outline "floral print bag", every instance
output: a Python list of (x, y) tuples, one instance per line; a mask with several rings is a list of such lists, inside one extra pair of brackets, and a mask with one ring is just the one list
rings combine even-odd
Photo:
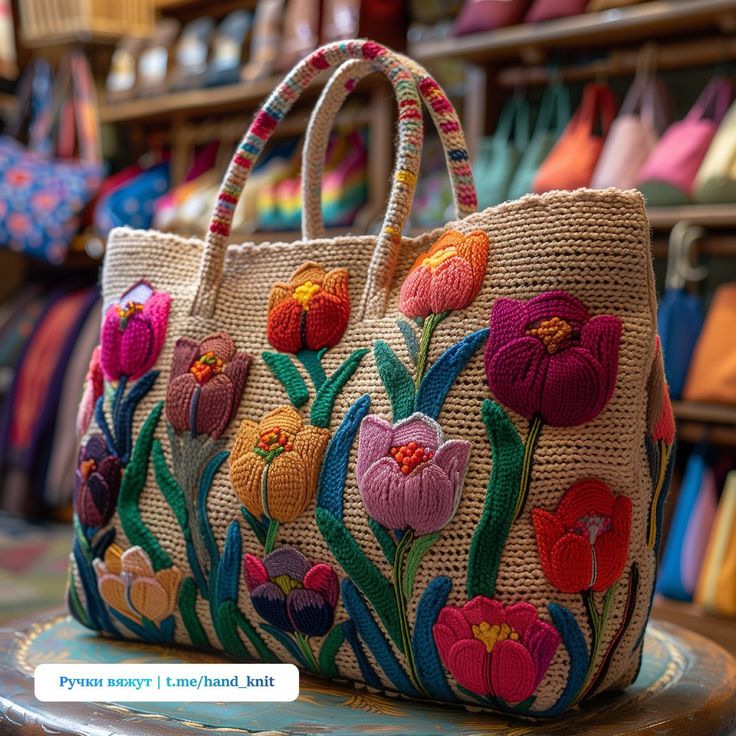
[[(113, 636), (224, 651), (236, 659), (295, 663), (304, 671), (397, 693), (537, 718), (557, 716), (600, 691), (627, 686), (637, 676), (650, 606), (674, 430), (656, 331), (648, 221), (638, 193), (582, 190), (534, 195), (477, 213), (468, 155), (456, 112), (435, 81), (419, 66), (371, 41), (345, 41), (320, 48), (294, 68), (259, 111), (230, 164), (205, 240), (120, 228), (111, 234), (103, 272), (104, 322), (78, 415), (80, 450), (75, 493), (75, 537), (70, 566), (69, 607), (80, 623)], [(388, 76), (398, 100), (398, 146), (388, 208), (379, 236), (316, 237), (323, 146), (333, 112), (369, 67)], [(324, 70), (338, 68), (310, 123), (304, 181), (306, 238), (295, 243), (228, 245), (232, 214), (257, 155), (302, 90)], [(410, 239), (402, 237), (419, 169), (425, 104), (442, 137), (459, 219), (439, 231)]]

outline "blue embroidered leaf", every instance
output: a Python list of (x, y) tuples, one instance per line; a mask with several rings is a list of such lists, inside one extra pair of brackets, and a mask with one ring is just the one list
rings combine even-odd
[(434, 643), (432, 628), (446, 602), (452, 587), (452, 582), (448, 577), (443, 576), (432, 579), (418, 602), (412, 644), (417, 672), (422, 684), (429, 695), (439, 700), (456, 701), (457, 699), (447, 682), (445, 672)]
[(396, 544), (388, 532), (383, 526), (373, 519), (369, 517), (368, 524), (380, 546), (388, 562), (392, 565), (394, 564), (396, 549)]
[(94, 623), (87, 612), (84, 608), (77, 592), (71, 568), (68, 573), (67, 590), (67, 604), (71, 614), (81, 624), (88, 628), (95, 629)]
[(484, 328), (468, 335), (462, 340), (451, 347), (436, 360), (420, 384), (416, 397), (414, 409), (436, 419), (439, 415), (447, 395), (461, 372), (476, 352), (479, 346), (487, 340), (490, 328)]
[(113, 608), (109, 609), (113, 617), (116, 619), (137, 636), (148, 643), (161, 643), (161, 639), (157, 632), (153, 632), (122, 613)]
[(242, 556), (242, 545), (239, 524), (234, 520), (228, 525), (223, 553), (220, 562), (217, 582), (216, 601), (217, 607), (227, 600), (237, 602)]
[(121, 458), (121, 453), (119, 449), (115, 438), (109, 427), (104, 411), (104, 396), (100, 396), (97, 401), (95, 407), (95, 419), (104, 436), (107, 443), (110, 449), (117, 457)]
[(287, 633), (268, 623), (261, 623), (260, 627), (274, 638), (289, 652), (290, 656), (296, 660), (303, 669), (310, 670), (305, 658), (298, 646), (294, 641)]
[(98, 592), (96, 576), (92, 568), (91, 561), (85, 558), (79, 537), (75, 536), (73, 544), (73, 555), (76, 563), (81, 584), (84, 592), (87, 605), (87, 609), (96, 629), (100, 629), (117, 636), (121, 635), (110, 619), (107, 609)]
[(325, 428), (329, 427), (335, 400), (357, 369), (364, 356), (370, 351), (363, 348), (355, 351), (349, 356), (345, 360), (340, 366), (319, 388), (310, 411), (310, 420), (313, 426)]
[(210, 556), (211, 568), (214, 570), (219, 560), (219, 551), (209, 523), (207, 511), (207, 500), (213, 479), (222, 464), (229, 456), (229, 451), (221, 451), (209, 460), (201, 476), (197, 496), (197, 515), (200, 528), (200, 533), (207, 547)]
[(115, 422), (117, 437), (121, 450), (120, 459), (124, 465), (128, 462), (132, 445), (132, 426), (134, 413), (139, 403), (152, 387), (159, 375), (159, 371), (151, 370), (138, 380), (125, 398), (121, 401), (119, 412)]
[(116, 437), (121, 438), (124, 433), (124, 429), (120, 420), (120, 410), (122, 406), (122, 401), (127, 383), (127, 376), (122, 375), (119, 379), (112, 398), (111, 407), (111, 411), (114, 430)]
[(363, 681), (369, 686), (378, 689), (382, 689), (383, 685), (373, 667), (367, 657), (360, 642), (355, 624), (350, 618), (342, 624), (345, 640), (349, 643), (358, 662)]
[(395, 422), (410, 416), (414, 407), (414, 383), (406, 368), (388, 344), (379, 339), (374, 346), (374, 352), (376, 364), (381, 379), (392, 406), (393, 420)]
[(394, 655), (388, 642), (373, 618), (360, 593), (350, 579), (343, 579), (342, 586), (343, 602), (347, 612), (353, 620), (362, 639), (370, 650), (383, 672), (400, 692), (411, 697), (419, 697), (420, 695)]
[(162, 643), (170, 644), (173, 643), (173, 637), (175, 626), (175, 619), (172, 614), (161, 622), (159, 629)]
[(342, 520), (343, 510), (343, 495), (350, 452), (361, 422), (368, 412), (370, 407), (370, 398), (367, 394), (357, 400), (347, 411), (341, 423), (330, 440), (325, 455), (319, 480), (317, 496), (317, 503), (318, 507), (324, 508), (337, 518)]
[(104, 559), (105, 552), (114, 541), (116, 532), (114, 527), (110, 527), (97, 538), (91, 545), (91, 551), (92, 559), (97, 558)]
[(397, 319), (396, 322), (398, 327), (401, 332), (406, 344), (410, 356), (413, 363), (416, 363), (418, 355), (419, 347), (414, 329), (409, 323), (401, 319)]
[(266, 351), (262, 353), (262, 358), (275, 377), (284, 387), (287, 393), (289, 399), (293, 406), (298, 409), (302, 407), (309, 399), (309, 392), (306, 383), (301, 374), (297, 369), (290, 357), (286, 354)]
[(468, 558), (467, 592), (470, 599), (480, 594), (493, 598), (501, 557), (514, 517), (517, 497), (519, 492), (524, 453), (524, 447), (514, 426), (501, 406), (487, 398), (483, 403), (481, 412), (491, 446), (492, 458), (492, 467), (482, 515), (473, 535)]

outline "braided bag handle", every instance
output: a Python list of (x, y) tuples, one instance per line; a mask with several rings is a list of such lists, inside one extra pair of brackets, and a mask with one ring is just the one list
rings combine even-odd
[(321, 73), (352, 59), (368, 60), (376, 70), (385, 74), (393, 86), (399, 107), (398, 134), (398, 149), (387, 210), (368, 271), (365, 291), (358, 313), (359, 318), (369, 318), (382, 316), (397, 257), (402, 231), (410, 211), (420, 162), (423, 137), (423, 119), (420, 99), (413, 76), (394, 54), (380, 44), (362, 39), (334, 43), (321, 47), (299, 63), (279, 85), (256, 115), (233, 157), (220, 190), (207, 232), (197, 292), (192, 309), (194, 316), (210, 317), (214, 312), (221, 280), (234, 211), (255, 162), (279, 121), (286, 115), (305, 88)]
[[(336, 116), (347, 97), (361, 79), (376, 71), (368, 61), (353, 60), (345, 63), (328, 82), (309, 120), (302, 156), (302, 238), (306, 240), (324, 237), (326, 233), (322, 217), (321, 194), (324, 166), (330, 133)], [(456, 110), (439, 85), (423, 66), (395, 52), (396, 57), (414, 76), (418, 90), (434, 123), (444, 150), (447, 167), (451, 182), (455, 208), (458, 220), (477, 211), (477, 198), (463, 130)]]

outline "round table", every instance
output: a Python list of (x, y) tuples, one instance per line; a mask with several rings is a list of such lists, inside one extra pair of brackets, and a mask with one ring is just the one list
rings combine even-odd
[(0, 629), (0, 734), (73, 734), (77, 736), (141, 736), (202, 736), (206, 734), (255, 734), (266, 736), (397, 734), (408, 736), (496, 734), (500, 736), (519, 736), (651, 734), (717, 736), (736, 735), (736, 660), (723, 649), (699, 635), (670, 624), (651, 622), (648, 628), (643, 665), (637, 681), (625, 692), (602, 695), (562, 718), (540, 724), (493, 716), (485, 713), (382, 696), (367, 691), (302, 675), (300, 699), (292, 703), (137, 703), (133, 704), (43, 703), (34, 699), (32, 673), (36, 665), (46, 662), (115, 663), (227, 661), (201, 653), (105, 639), (90, 632), (57, 610)]

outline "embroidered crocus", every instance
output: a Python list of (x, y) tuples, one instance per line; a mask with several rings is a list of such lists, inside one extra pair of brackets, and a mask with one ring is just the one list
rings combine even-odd
[(441, 427), (431, 418), (420, 413), (416, 413), (392, 425), (374, 414), (364, 418), (360, 430), (356, 471), (356, 479), (366, 512), (371, 517), (388, 529), (399, 530), (411, 529), (416, 537), (441, 530), (453, 517), (459, 503), (470, 452), (470, 443), (462, 440), (445, 440)]
[(264, 620), (283, 631), (291, 633), (296, 632), (306, 637), (317, 637), (325, 635), (332, 627), (339, 593), (338, 578), (333, 569), (325, 563), (311, 564), (301, 552), (291, 547), (282, 547), (267, 555), (263, 560), (248, 553), (243, 558), (244, 576), (255, 609)]
[(108, 307), (102, 327), (100, 361), (105, 380), (115, 381), (124, 376), (131, 380), (136, 380), (153, 367), (163, 346), (166, 333), (171, 300), (168, 294), (161, 292), (155, 292), (147, 282), (141, 281), (120, 297), (119, 301)]
[(166, 400), (166, 416), (176, 431), (188, 431), (193, 435), (208, 434), (215, 438), (220, 436), (234, 416), (243, 393), (252, 357), (244, 352), (238, 353), (232, 339), (225, 333), (217, 333), (198, 341), (185, 337), (179, 338), (175, 345), (171, 372)]
[(106, 441), (101, 433), (94, 433), (80, 451), (74, 489), (74, 508), (81, 523), (90, 527), (100, 527), (107, 523), (115, 511), (121, 480), (122, 465), (119, 459), (111, 453)]
[(262, 516), (280, 523), (294, 521), (304, 512), (314, 498), (323, 458), (330, 436), (329, 430), (305, 424), (297, 412), (292, 407), (284, 406), (269, 413), (258, 423), (247, 419), (242, 422), (229, 459), (231, 482), (245, 508), (259, 520)]
[(100, 348), (98, 345), (93, 351), (85, 380), (85, 385), (83, 395), (78, 410), (76, 422), (77, 439), (81, 439), (88, 430), (95, 408), (98, 398), (103, 395), (104, 385), (104, 379), (100, 362)]
[(441, 661), (463, 688), (482, 696), (497, 698), (511, 705), (525, 700), (533, 694), (543, 679), (561, 641), (560, 635), (554, 627), (540, 620), (534, 606), (526, 602), (506, 606), (485, 596), (477, 596), (461, 607), (446, 607), (442, 609), (432, 631)]
[(456, 231), (448, 231), (428, 251), (417, 258), (402, 286), (399, 298), (399, 309), (409, 318), (424, 317), (445, 312), (464, 309), (472, 303), (481, 287), (485, 276), (489, 251), (489, 239), (483, 231), (477, 231), (464, 235)]
[(485, 366), (489, 387), (499, 401), (529, 419), (537, 416), (543, 423), (556, 426), (574, 426), (594, 420), (610, 400), (615, 387), (622, 322), (615, 316), (604, 315), (593, 317), (578, 299), (562, 290), (544, 293), (525, 302), (506, 298), (497, 299), (493, 307), (490, 319), (490, 334), (485, 356)]
[(123, 615), (140, 624), (144, 618), (158, 625), (177, 609), (178, 592), (182, 577), (180, 570), (175, 566), (154, 572), (150, 558), (141, 547), (135, 546), (124, 550), (113, 543), (105, 553), (104, 562), (98, 559), (94, 561), (100, 595), (107, 604)]
[(599, 592), (609, 589), (622, 574), (627, 561), (631, 527), (632, 503), (628, 497), (614, 495), (607, 485), (600, 480), (591, 479), (578, 482), (566, 492), (554, 513), (538, 508), (531, 510), (540, 560), (546, 576), (560, 591), (567, 593), (587, 591)]
[(335, 346), (339, 342), (347, 327), (350, 315), (350, 302), (348, 288), (348, 270), (340, 268), (327, 271), (317, 263), (307, 262), (293, 273), (288, 283), (277, 283), (272, 286), (268, 304), (267, 337), (273, 347), (282, 352), (295, 354), (303, 350), (317, 351)]

